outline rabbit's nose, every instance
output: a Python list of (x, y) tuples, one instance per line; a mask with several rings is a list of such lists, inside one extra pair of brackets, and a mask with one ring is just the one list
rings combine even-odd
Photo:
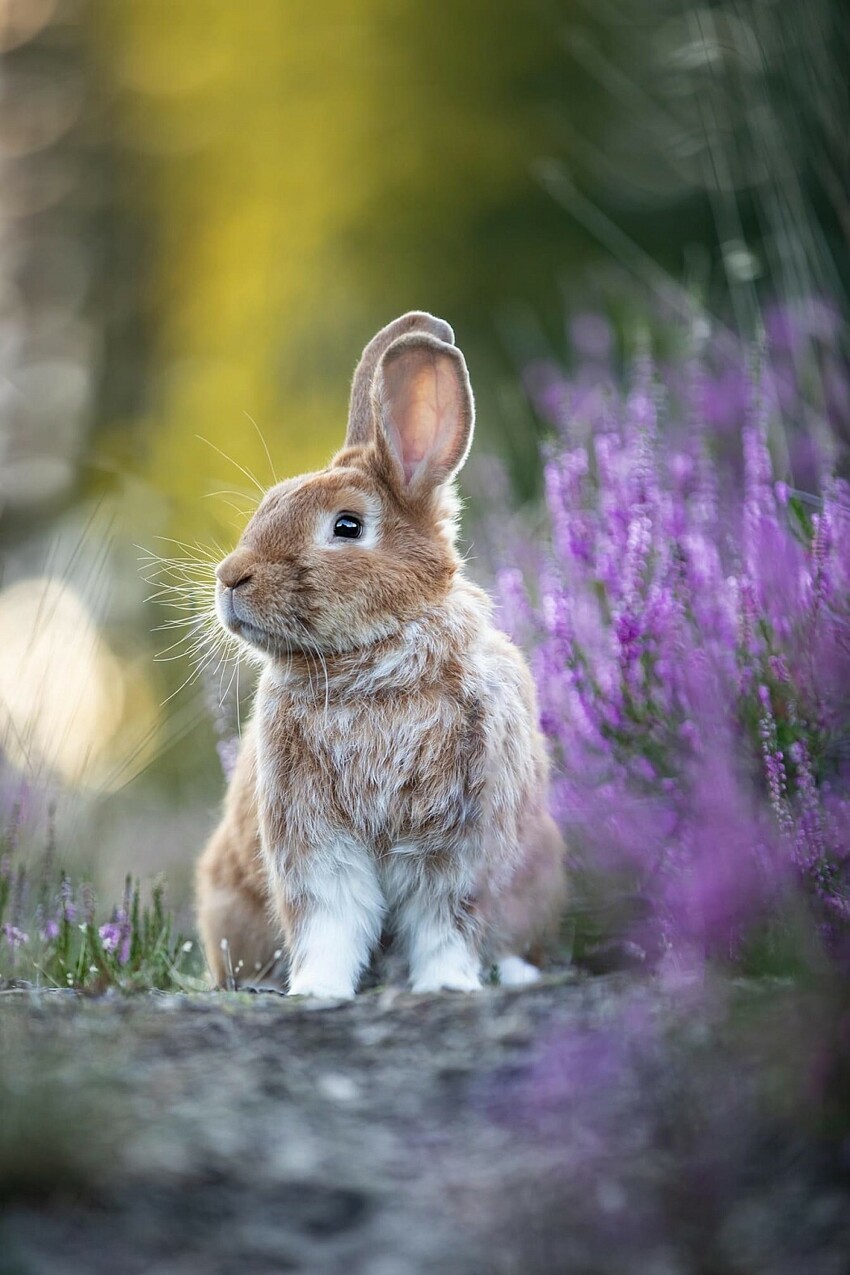
[(253, 566), (251, 562), (244, 554), (237, 552), (225, 559), (216, 569), (216, 575), (221, 584), (228, 588), (235, 590), (249, 581), (253, 575)]

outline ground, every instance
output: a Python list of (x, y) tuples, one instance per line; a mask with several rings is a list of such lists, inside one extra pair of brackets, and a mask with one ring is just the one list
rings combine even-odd
[(577, 1272), (581, 1275), (723, 1275), (845, 1275), (850, 1265), (849, 1160), (828, 1131), (799, 1122), (753, 1061), (777, 1017), (777, 989), (734, 988), (738, 1016), (759, 1028), (731, 1050), (727, 1014), (688, 1011), (688, 994), (630, 974), (591, 978), (562, 973), (529, 988), (424, 996), (377, 988), (350, 1003), (322, 1004), (270, 995), (224, 994), (85, 999), (70, 994), (14, 992), (0, 996), (2, 1130), (0, 1134), (0, 1270), (5, 1275), (272, 1275), (289, 1271), (381, 1275)]

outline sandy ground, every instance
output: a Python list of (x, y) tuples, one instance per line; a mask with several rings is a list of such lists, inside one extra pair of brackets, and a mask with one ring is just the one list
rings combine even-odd
[[(269, 1275), (293, 1271), (378, 1275), (574, 1272), (578, 1275), (722, 1275), (845, 1275), (850, 1268), (850, 1159), (846, 1142), (794, 1116), (794, 1102), (767, 1081), (759, 1053), (767, 1027), (730, 1046), (728, 1019), (693, 1013), (655, 984), (620, 975), (593, 979), (560, 975), (528, 989), (488, 989), (479, 994), (418, 997), (393, 990), (373, 990), (349, 1004), (323, 1005), (271, 995), (152, 996), (85, 1001), (69, 994), (6, 993), (0, 1000), (0, 1196), (0, 1270), (5, 1275)], [(757, 988), (740, 992), (751, 1024), (767, 996)]]

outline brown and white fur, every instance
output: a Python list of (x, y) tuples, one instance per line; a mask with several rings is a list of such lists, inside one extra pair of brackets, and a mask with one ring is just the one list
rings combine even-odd
[[(216, 607), (221, 623), (259, 655), (263, 663), (252, 724), (246, 732), (221, 821), (197, 865), (198, 922), (211, 969), (221, 985), (233, 969), (267, 969), (281, 946), (289, 953), (291, 994), (350, 998), (385, 929), (402, 942), (414, 991), (479, 988), (484, 964), (496, 963), (503, 982), (530, 982), (538, 972), (525, 958), (552, 932), (564, 897), (563, 846), (547, 810), (547, 762), (531, 678), (521, 653), (492, 624), (490, 599), (464, 577), (455, 544), (458, 505), (453, 482), (470, 448), (475, 411), (464, 359), (446, 322), (416, 311), (383, 328), (366, 348), (355, 375), (346, 444), (326, 470), (277, 484), (265, 495), (236, 548), (217, 568)], [(333, 533), (340, 514), (354, 515), (363, 526), (358, 540)]]

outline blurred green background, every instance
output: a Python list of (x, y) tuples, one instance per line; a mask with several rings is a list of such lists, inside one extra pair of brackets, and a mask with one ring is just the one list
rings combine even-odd
[(568, 357), (567, 320), (580, 312), (603, 309), (621, 332), (650, 321), (660, 304), (673, 327), (684, 296), (742, 330), (754, 329), (763, 297), (828, 296), (843, 304), (848, 285), (848, 21), (838, 0), (593, 0), (462, 0), (450, 6), (402, 4), (395, 0), (0, 0), (0, 727), (8, 788), (22, 774), (63, 792), (57, 815), (70, 847), (112, 889), (128, 867), (144, 876), (166, 866), (178, 898), (186, 895), (192, 859), (213, 820), (222, 782), (214, 745), (216, 687), (198, 682), (173, 695), (190, 670), (184, 658), (153, 660), (173, 639), (151, 631), (164, 620), (138, 562), (144, 549), (181, 555), (232, 544), (253, 498), (248, 472), (270, 481), (264, 438), (279, 476), (322, 465), (341, 441), (350, 374), (362, 346), (379, 326), (407, 308), (426, 308), (449, 318), (468, 357), (480, 413), (477, 452), (503, 456), (519, 501), (535, 497), (538, 428), (519, 388), (522, 363), (547, 351)]

